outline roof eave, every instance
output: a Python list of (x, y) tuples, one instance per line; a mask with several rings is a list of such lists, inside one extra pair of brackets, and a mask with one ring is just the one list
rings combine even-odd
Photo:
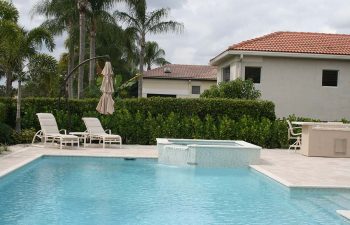
[(230, 50), (226, 50), (210, 60), (209, 65), (214, 66), (218, 66), (222, 60), (223, 60), (229, 56), (231, 51)]
[(327, 54), (323, 54), (301, 53), (279, 52), (257, 51), (252, 51), (232, 50), (227, 50), (214, 58), (210, 61), (210, 65), (214, 66), (218, 66), (224, 60), (225, 60), (231, 56), (247, 55), (252, 56), (258, 56), (277, 57), (281, 57), (300, 58), (321, 59), (345, 60), (350, 60), (350, 55), (345, 55)]
[(206, 81), (215, 81), (218, 79), (216, 78), (188, 78), (190, 77), (184, 78), (168, 77), (162, 77), (158, 76), (156, 77), (142, 77), (145, 79), (154, 79), (169, 80), (191, 80)]

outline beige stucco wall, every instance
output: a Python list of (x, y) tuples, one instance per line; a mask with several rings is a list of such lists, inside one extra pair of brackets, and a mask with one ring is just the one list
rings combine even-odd
[(216, 81), (208, 81), (186, 80), (179, 80), (159, 79), (144, 79), (143, 82), (143, 97), (147, 97), (147, 94), (157, 94), (176, 95), (178, 99), (179, 98), (197, 98), (200, 96), (192, 94), (192, 86), (200, 86), (201, 92), (202, 93), (206, 90), (210, 88), (211, 86), (216, 84)]
[[(298, 116), (315, 118), (323, 120), (338, 120), (342, 118), (350, 119), (350, 62), (338, 60), (325, 60), (297, 58), (269, 57), (254, 57), (244, 56), (242, 61), (238, 56), (219, 66), (218, 73), (218, 82), (221, 82), (222, 76), (222, 68), (227, 65), (231, 65), (231, 77), (236, 78), (242, 76), (244, 79), (244, 66), (253, 66), (262, 67), (261, 72), (261, 83), (256, 85), (257, 89), (261, 90), (263, 99), (272, 100), (276, 105), (276, 113), (278, 117), (284, 117), (293, 114)], [(322, 87), (322, 69), (338, 70), (338, 87)], [(242, 64), (243, 68), (241, 71), (235, 68), (241, 67)]]

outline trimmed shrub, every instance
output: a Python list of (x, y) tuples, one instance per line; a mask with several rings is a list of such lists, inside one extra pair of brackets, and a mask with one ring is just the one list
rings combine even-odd
[(34, 136), (36, 132), (37, 131), (33, 128), (29, 128), (31, 129), (22, 129), (21, 132), (17, 133), (19, 132), (14, 131), (12, 135), (13, 138), (15, 143), (20, 144), (22, 144), (31, 143)]
[(14, 131), (13, 130), (11, 127), (4, 123), (0, 123), (0, 144), (4, 144), (6, 145), (13, 144), (15, 143), (13, 138), (12, 135)]
[(5, 103), (0, 103), (0, 123), (5, 123), (7, 112), (7, 108)]
[[(269, 101), (245, 100), (223, 99), (183, 99), (161, 98), (144, 98), (140, 99), (134, 99), (116, 100), (115, 109), (126, 109), (130, 114), (134, 115), (138, 112), (145, 118), (149, 112), (153, 116), (160, 114), (166, 116), (172, 113), (178, 114), (180, 117), (193, 116), (197, 116), (203, 120), (208, 114), (215, 120), (222, 116), (226, 116), (231, 119), (236, 120), (240, 119), (244, 115), (257, 119), (266, 118), (271, 120), (275, 120), (274, 104)], [(22, 128), (33, 128), (38, 129), (39, 125), (35, 114), (39, 112), (50, 112), (54, 113), (59, 125), (66, 127), (73, 127), (79, 130), (85, 129), (81, 122), (81, 117), (86, 116), (102, 116), (95, 110), (99, 99), (70, 100), (67, 102), (61, 100), (60, 104), (57, 99), (49, 98), (26, 98), (22, 100)], [(5, 103), (7, 107), (7, 117), (5, 121), (10, 125), (14, 126), (16, 107), (15, 100), (11, 99), (1, 98), (0, 102)]]
[(168, 115), (171, 113), (175, 113), (184, 116), (189, 116), (196, 115), (203, 119), (208, 115), (211, 115), (214, 119), (225, 115), (232, 119), (240, 119), (244, 114), (259, 119), (263, 117), (273, 120), (275, 119), (274, 105), (271, 101), (249, 100), (227, 99), (185, 99), (163, 98), (142, 98), (140, 99), (129, 99), (116, 101), (116, 108), (122, 108), (126, 109), (133, 114), (139, 111), (145, 115), (149, 112), (153, 115), (161, 114)]
[(1, 144), (0, 145), (0, 156), (3, 152), (7, 152), (10, 151), (10, 150), (7, 145)]
[(227, 82), (222, 82), (218, 85), (214, 85), (209, 89), (205, 91), (201, 94), (201, 97), (206, 98), (220, 98), (241, 99), (249, 99), (253, 100), (257, 99), (261, 97), (261, 94), (259, 90), (255, 89), (255, 87), (253, 81), (249, 79), (248, 80), (236, 79), (235, 80)]

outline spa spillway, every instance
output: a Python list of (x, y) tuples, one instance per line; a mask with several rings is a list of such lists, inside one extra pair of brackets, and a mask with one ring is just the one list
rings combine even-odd
[(159, 153), (158, 162), (162, 164), (170, 165), (185, 166), (214, 167), (220, 168), (223, 167), (242, 167), (254, 164), (258, 164), (260, 160), (260, 155), (261, 147), (242, 141), (218, 140), (181, 139), (173, 139), (157, 138), (157, 148)]

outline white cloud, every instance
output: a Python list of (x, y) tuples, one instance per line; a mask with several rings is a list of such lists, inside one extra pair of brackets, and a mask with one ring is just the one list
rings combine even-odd
[[(232, 44), (272, 32), (279, 31), (302, 31), (336, 33), (350, 33), (350, 5), (347, 0), (296, 0), (292, 1), (278, 0), (246, 0), (242, 1), (234, 0), (222, 0), (218, 1), (206, 0), (148, 0), (150, 10), (161, 7), (171, 7), (171, 18), (184, 23), (185, 27), (184, 33), (179, 35), (171, 34), (166, 34), (148, 37), (152, 40), (158, 41), (160, 45), (166, 52), (166, 58), (173, 63), (194, 64), (208, 64), (209, 60)], [(31, 8), (38, 0), (13, 0), (14, 4), (18, 7), (21, 15), (20, 23), (27, 28), (31, 28), (40, 25), (43, 18), (35, 16), (32, 20), (29, 14)], [(63, 43), (64, 38), (57, 38), (57, 47), (54, 53), (55, 56), (59, 56), (62, 52), (64, 48)]]

